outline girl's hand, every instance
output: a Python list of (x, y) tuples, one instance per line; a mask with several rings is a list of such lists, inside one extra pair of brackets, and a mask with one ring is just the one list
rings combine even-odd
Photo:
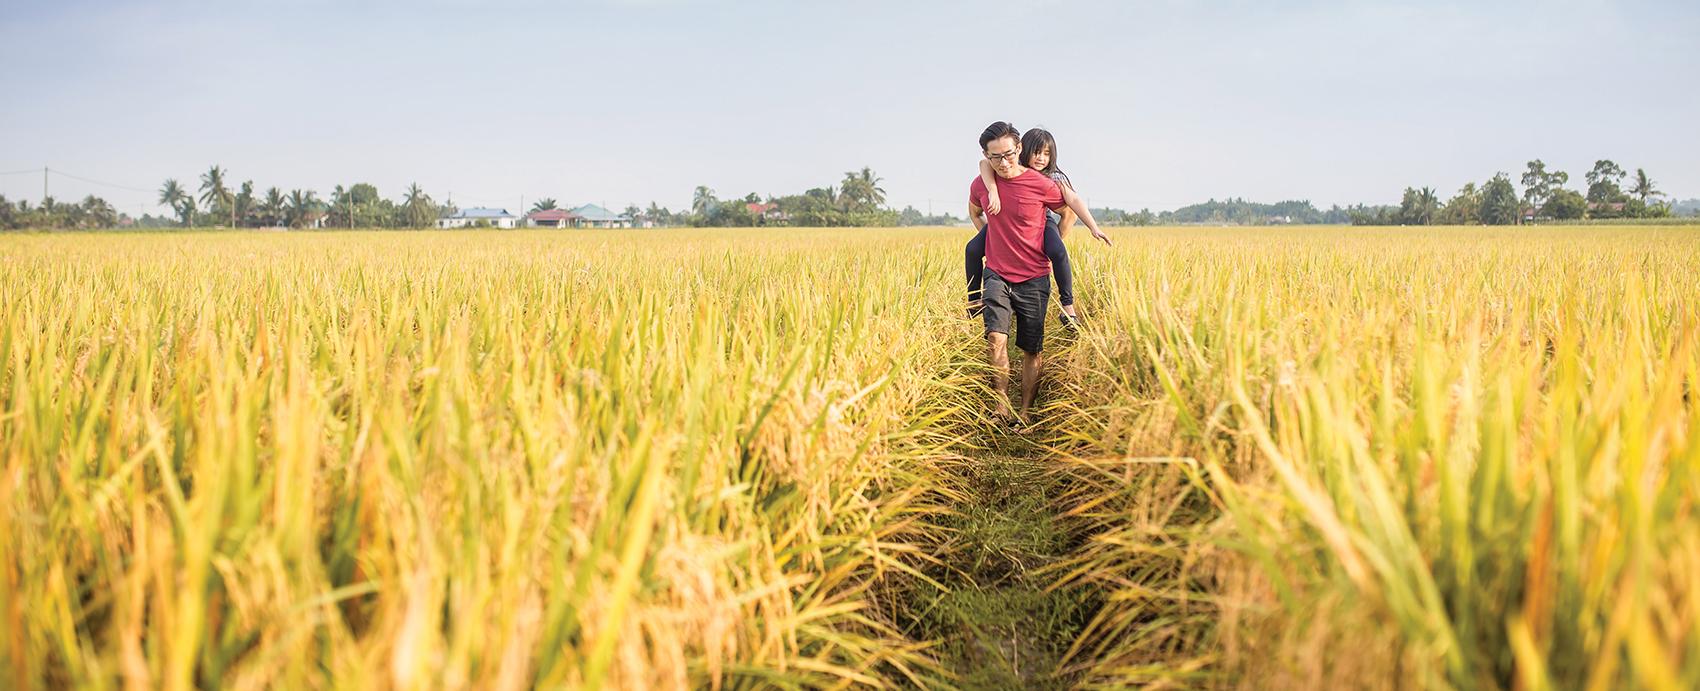
[(1113, 246), (1113, 243), (1109, 237), (1101, 230), (1097, 228), (1090, 228), (1091, 232), (1094, 238), (1103, 241), (1108, 246)]
[(988, 214), (999, 214), (1001, 207), (998, 193), (994, 190), (988, 190), (988, 197), (986, 210)]

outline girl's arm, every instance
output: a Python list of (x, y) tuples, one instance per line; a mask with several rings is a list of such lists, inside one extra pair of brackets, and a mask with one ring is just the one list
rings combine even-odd
[(987, 203), (985, 211), (991, 214), (998, 214), (1001, 208), (996, 183), (996, 176), (989, 161), (983, 158), (979, 162), (980, 176), (987, 189)]
[[(1058, 185), (1062, 193), (1063, 198), (1068, 208), (1073, 210), (1087, 226), (1094, 238), (1102, 241), (1109, 245), (1113, 245), (1109, 237), (1101, 231), (1084, 202), (1069, 185)], [(1059, 233), (1062, 228), (1059, 224)]]

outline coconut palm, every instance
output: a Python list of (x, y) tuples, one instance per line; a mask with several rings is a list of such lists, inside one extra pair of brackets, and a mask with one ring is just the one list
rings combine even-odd
[(283, 193), (275, 186), (269, 188), (258, 205), (258, 212), (265, 226), (277, 226), (283, 217), (286, 209), (286, 199)]
[(857, 175), (862, 192), (870, 206), (877, 208), (883, 206), (886, 201), (886, 191), (878, 184), (884, 180), (874, 174), (869, 167), (865, 166)]
[(711, 213), (718, 203), (713, 190), (705, 186), (698, 185), (694, 190), (691, 208), (693, 214), (699, 217), (704, 217)]
[(545, 198), (535, 202), (529, 213), (534, 213), (547, 210), (558, 209), (557, 200), (550, 198)]
[(1637, 168), (1632, 187), (1630, 192), (1638, 196), (1641, 201), (1645, 203), (1649, 197), (1663, 196), (1663, 192), (1656, 189), (1654, 181), (1649, 178), (1643, 169)]
[(105, 200), (90, 194), (81, 204), (85, 219), (95, 227), (106, 228), (116, 227), (118, 220), (118, 215), (115, 209)]
[(235, 222), (233, 196), (224, 181), (226, 171), (215, 164), (205, 173), (201, 177), (201, 201), (210, 211), (224, 209), (229, 215), (229, 225), (234, 226)]
[(289, 194), (285, 212), (288, 226), (292, 228), (298, 228), (303, 226), (310, 220), (310, 216), (318, 211), (320, 203), (315, 192), (296, 189)]
[(873, 173), (869, 167), (865, 167), (859, 171), (848, 171), (840, 185), (840, 205), (846, 211), (871, 210), (879, 208), (885, 203), (885, 190), (877, 185), (883, 180)]
[(431, 198), (415, 183), (409, 186), (404, 199), (403, 212), (409, 227), (419, 228), (428, 226), (435, 220), (436, 210)]
[(167, 179), (161, 188), (158, 203), (172, 208), (178, 215), (185, 227), (193, 226), (193, 218), (195, 211), (195, 205), (194, 198), (174, 179)]
[(1440, 204), (1434, 189), (1430, 187), (1424, 187), (1418, 192), (1417, 201), (1416, 216), (1421, 225), (1430, 225), (1440, 209)]
[(243, 226), (247, 225), (254, 210), (255, 203), (253, 182), (249, 180), (242, 183), (240, 190), (234, 197), (232, 208), (232, 218)]
[(58, 228), (61, 223), (61, 217), (65, 212), (64, 206), (60, 204), (51, 196), (45, 196), (37, 208), (38, 225), (49, 228)]

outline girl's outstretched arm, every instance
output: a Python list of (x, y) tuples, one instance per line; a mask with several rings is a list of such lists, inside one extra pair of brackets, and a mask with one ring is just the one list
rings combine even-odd
[(991, 214), (998, 214), (1001, 209), (996, 183), (996, 176), (989, 161), (983, 158), (979, 162), (980, 176), (987, 189), (987, 202), (985, 211)]
[(1059, 185), (1065, 204), (1083, 221), (1090, 231), (1093, 237), (1104, 242), (1108, 245), (1114, 245), (1109, 237), (1100, 230), (1085, 203), (1069, 185)]

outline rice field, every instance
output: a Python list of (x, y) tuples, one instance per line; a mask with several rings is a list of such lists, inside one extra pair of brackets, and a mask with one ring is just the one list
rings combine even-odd
[(981, 329), (960, 316), (963, 229), (81, 234), (0, 236), (0, 686), (12, 688), (1183, 688), (1688, 689), (1700, 679), (1700, 235), (1688, 228), (1122, 229), (1113, 249), (1072, 240), (1085, 332), (1051, 340), (1038, 430), (1017, 436), (991, 425)]

